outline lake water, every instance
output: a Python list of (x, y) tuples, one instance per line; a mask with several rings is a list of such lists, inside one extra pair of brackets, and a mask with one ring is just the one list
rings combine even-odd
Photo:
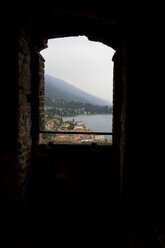
[[(67, 117), (63, 117), (63, 121), (73, 120), (74, 117), (74, 121), (82, 121), (86, 126), (88, 128), (92, 129), (93, 131), (106, 132), (112, 132), (112, 114), (98, 114), (94, 115), (83, 115)], [(112, 138), (112, 136), (110, 135), (105, 135), (105, 138), (109, 140), (113, 139)]]

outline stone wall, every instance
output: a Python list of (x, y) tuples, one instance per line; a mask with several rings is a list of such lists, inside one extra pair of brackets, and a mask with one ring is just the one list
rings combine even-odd
[(0, 218), (0, 228), (2, 227), (3, 231), (13, 229), (13, 226), (20, 229), (24, 214), (24, 203), (27, 185), (27, 180), (28, 170), (31, 163), (32, 147), (31, 125), (32, 127), (31, 102), (31, 51), (30, 40), (24, 31), (19, 33), (15, 31), (11, 42), (11, 37), (7, 37), (10, 42), (5, 45), (6, 51), (3, 61), (3, 66), (8, 71), (3, 71), (5, 78), (1, 88), (4, 97), (1, 103), (1, 116), (3, 116), (1, 123), (1, 131), (0, 138), (1, 142), (0, 157)]
[(19, 74), (18, 83), (18, 90), (19, 88), (18, 97), (18, 107), (19, 111), (18, 116), (18, 122), (17, 126), (18, 130), (18, 155), (17, 174), (18, 184), (20, 188), (22, 196), (24, 195), (26, 188), (27, 176), (29, 167), (32, 161), (32, 150), (37, 148), (39, 136), (39, 132), (37, 131), (44, 129), (44, 59), (34, 47), (28, 35), (21, 31), (19, 38), (18, 65), (18, 76)]
[(39, 136), (39, 130), (43, 130), (44, 128), (44, 92), (45, 88), (44, 83), (44, 60), (42, 56), (40, 55), (38, 51), (34, 50), (32, 50), (32, 61), (31, 65), (32, 77), (32, 121), (32, 133), (34, 138), (34, 142), (36, 141), (38, 144)]
[(27, 170), (30, 164), (30, 160), (32, 151), (32, 146), (31, 127), (32, 123), (31, 116), (31, 100), (30, 102), (31, 94), (31, 58), (30, 41), (28, 37), (25, 33), (22, 33), (19, 38), (18, 64), (18, 72), (19, 76), (18, 81), (18, 90), (19, 88), (18, 96), (19, 114), (18, 123), (17, 128), (18, 126), (18, 160), (17, 169), (18, 185), (20, 186), (21, 194), (25, 194), (24, 193), (26, 182)]
[(45, 90), (44, 73), (44, 61), (45, 61), (41, 55), (39, 53), (38, 57), (39, 55), (39, 90), (38, 94), (39, 100), (39, 126), (40, 130), (44, 130), (45, 126), (45, 115), (44, 108), (45, 100), (44, 98), (45, 94)]

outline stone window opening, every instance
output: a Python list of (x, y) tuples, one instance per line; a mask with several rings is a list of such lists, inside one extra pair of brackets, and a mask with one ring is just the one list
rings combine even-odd
[[(64, 83), (63, 87), (72, 87), (77, 90), (78, 86), (74, 81), (73, 87), (70, 83), (64, 84), (71, 81), (60, 75), (59, 71), (62, 70), (69, 74), (68, 70), (73, 68), (78, 69), (74, 63), (68, 64), (69, 69), (66, 67), (66, 63), (64, 63), (64, 69), (59, 69), (62, 62), (60, 56), (57, 54), (59, 49), (56, 49), (56, 54), (52, 55), (57, 58), (54, 67), (54, 76), (50, 75), (50, 68), (48, 69), (47, 57), (49, 53), (46, 54), (46, 49), (40, 52), (45, 61), (44, 82), (45, 80), (44, 89), (45, 94), (44, 99), (45, 100), (44, 107), (45, 114), (44, 119), (44, 126), (40, 127), (40, 136), (39, 143), (56, 143), (61, 144), (70, 143), (68, 144), (76, 143), (80, 144), (97, 143), (112, 145), (113, 100), (113, 63), (112, 58), (115, 51), (109, 47), (100, 42), (90, 42), (86, 36), (74, 36), (70, 37), (66, 37), (57, 39), (50, 39), (50, 43), (55, 40), (57, 47), (61, 49), (59, 41), (61, 39), (63, 44), (68, 39), (68, 43), (65, 52), (67, 51), (66, 60), (71, 58), (67, 57), (67, 55), (74, 51), (73, 57), (79, 56), (79, 61), (85, 57), (84, 54), (80, 56), (80, 50), (73, 49), (73, 46), (78, 46), (79, 44), (75, 42), (76, 38), (83, 41), (82, 43), (88, 41), (90, 45), (89, 49), (97, 49), (94, 51), (100, 50), (98, 54), (100, 53), (102, 48), (104, 54), (101, 56), (105, 58), (105, 53), (109, 53), (106, 56), (106, 62), (100, 63), (100, 67), (105, 63), (105, 66), (109, 66), (109, 70), (104, 69), (108, 75), (105, 79), (109, 78), (108, 85), (106, 89), (110, 101), (109, 102), (104, 99), (104, 104), (100, 103), (100, 108), (97, 109), (96, 99), (88, 103), (80, 100), (69, 99), (60, 99), (60, 97), (56, 95), (51, 95), (53, 90), (50, 80), (57, 79), (61, 79), (61, 85)], [(97, 117), (98, 111), (102, 111), (101, 113), (107, 123), (104, 124), (102, 129), (97, 128), (93, 130), (90, 125), (88, 127), (84, 121), (84, 117), (93, 118), (93, 122), (97, 123)], [(96, 64), (96, 68), (91, 68), (93, 74), (98, 74), (98, 79), (100, 76)], [(43, 100), (43, 92), (42, 90), (38, 93)], [(94, 112), (88, 113), (95, 106)], [(100, 102), (103, 98), (96, 96)], [(95, 94), (85, 91), (91, 96)], [(95, 55), (94, 61), (100, 55)], [(62, 105), (58, 106), (60, 101), (63, 101)], [(97, 86), (98, 82), (96, 82), (93, 87)], [(79, 74), (76, 69), (75, 74)], [(84, 68), (80, 68), (80, 70), (85, 70)], [(72, 38), (74, 42), (71, 44)], [(80, 107), (76, 108), (76, 104)], [(65, 108), (67, 104), (69, 108)], [(48, 50), (49, 48), (49, 41), (48, 43)], [(83, 90), (80, 87), (79, 90)], [(75, 106), (69, 106), (69, 105), (75, 105)], [(81, 121), (82, 125), (79, 125)], [(93, 48), (92, 43), (94, 43)], [(52, 61), (53, 57), (51, 57)]]

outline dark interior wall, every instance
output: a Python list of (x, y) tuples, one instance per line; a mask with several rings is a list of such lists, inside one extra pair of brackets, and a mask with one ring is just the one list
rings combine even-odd
[[(2, 91), (1, 100), (1, 137), (0, 176), (1, 218), (0, 227), (2, 231), (11, 230), (15, 227), (15, 231), (20, 226), (23, 220), (24, 212), (23, 214), (24, 206), (24, 199), (27, 186), (27, 172), (31, 162), (32, 150), (31, 125), (31, 104), (28, 97), (31, 95), (31, 72), (30, 67), (31, 61), (30, 40), (24, 32), (19, 33), (13, 21), (10, 27), (12, 31), (15, 30), (14, 34), (5, 32), (5, 41), (4, 48), (2, 52), (2, 64), (1, 93)], [(6, 32), (8, 27), (6, 26)], [(19, 225), (15, 225), (16, 222)]]
[[(2, 58), (3, 64), (1, 67), (3, 73), (1, 79), (1, 119), (0, 124), (1, 128), (0, 137), (1, 142), (0, 149), (0, 202), (1, 224), (5, 230), (6, 222), (10, 221), (12, 213), (12, 207), (13, 203), (12, 199), (16, 196), (16, 186), (15, 188), (16, 183), (17, 157), (17, 128), (18, 112), (17, 114), (18, 101), (17, 84), (11, 84), (12, 81), (17, 82), (17, 47), (14, 41), (8, 48), (8, 52), (2, 53), (1, 60)], [(14, 73), (9, 73), (8, 69), (10, 69)], [(8, 59), (10, 54), (11, 58)], [(7, 96), (7, 100), (5, 97), (2, 96)], [(4, 47), (7, 48), (7, 46)]]
[(118, 228), (118, 216), (114, 213), (118, 206), (118, 186), (119, 180), (118, 176), (119, 170), (114, 166), (113, 159), (113, 148), (110, 146), (81, 145), (65, 145), (61, 146), (55, 145), (41, 145), (37, 163), (33, 167), (31, 173), (31, 179), (29, 182), (29, 198), (28, 205), (29, 222), (34, 221), (34, 225), (33, 227), (38, 235), (45, 232), (50, 236), (57, 232), (57, 233), (66, 232), (84, 235), (84, 240), (86, 240), (86, 235), (92, 231), (100, 235), (100, 241), (107, 232), (104, 222), (111, 222), (111, 228)]
[[(27, 175), (29, 171), (29, 190), (32, 194), (36, 192), (42, 194), (37, 187), (38, 179), (43, 190), (45, 186), (44, 181), (47, 175), (51, 178), (54, 164), (58, 167), (62, 163), (61, 171), (64, 167), (63, 173), (67, 172), (67, 164), (75, 172), (76, 165), (75, 156), (75, 149), (68, 150), (55, 147), (39, 151), (40, 147), (35, 147), (37, 139), (35, 132), (43, 122), (43, 61), (38, 52), (45, 47), (45, 42), (48, 38), (71, 35), (85, 34), (94, 40), (99, 40), (111, 46), (117, 50), (116, 57), (117, 64), (116, 71), (122, 73), (115, 78), (119, 84), (114, 88), (117, 95), (114, 117), (117, 124), (117, 139), (114, 143), (117, 149), (115, 160), (117, 173), (112, 180), (107, 175), (113, 173), (106, 168), (107, 160), (112, 154), (109, 150), (91, 151), (90, 147), (85, 153), (90, 159), (86, 161), (85, 156), (78, 165), (79, 171), (85, 163), (83, 170), (83, 175), (92, 191), (91, 182), (95, 183), (96, 190), (95, 201), (96, 203), (98, 188), (97, 179), (100, 172), (102, 176), (106, 173), (105, 181), (101, 179), (102, 185), (109, 183), (115, 185), (115, 189), (121, 185), (123, 208), (121, 212), (124, 217), (132, 223), (141, 215), (141, 219), (146, 213), (151, 217), (163, 218), (164, 212), (164, 164), (165, 160), (164, 149), (164, 41), (163, 33), (164, 27), (164, 11), (159, 7), (143, 9), (138, 8), (131, 13), (125, 9), (116, 8), (106, 9), (102, 5), (101, 9), (97, 8), (89, 9), (87, 7), (58, 9), (54, 11), (48, 7), (46, 12), (41, 6), (39, 10), (27, 8), (18, 14), (18, 21), (13, 18), (13, 22), (5, 30), (6, 43), (4, 45), (6, 51), (2, 56), (5, 79), (2, 83), (1, 89), (7, 96), (7, 100), (2, 100), (2, 111), (1, 154), (0, 176), (1, 218), (2, 228), (10, 222), (14, 226), (23, 208), (20, 200), (24, 198), (27, 182)], [(41, 205), (40, 198), (37, 203), (29, 201), (30, 207), (33, 213), (33, 203)], [(51, 186), (55, 183), (50, 179), (50, 184), (46, 184), (46, 193)], [(76, 154), (77, 160), (81, 155), (81, 148)], [(94, 167), (97, 159), (102, 166)], [(42, 169), (36, 170), (35, 166), (43, 165)], [(36, 114), (38, 109), (41, 115), (40, 119)], [(87, 187), (84, 192), (90, 198)], [(104, 199), (108, 199), (107, 187)], [(51, 190), (49, 201), (53, 201)], [(64, 151), (65, 155), (61, 163), (61, 158)], [(84, 174), (90, 167), (89, 174)], [(119, 162), (120, 166), (121, 178), (119, 174)], [(92, 181), (93, 174), (97, 177)], [(105, 187), (100, 187), (102, 193)], [(9, 30), (13, 31), (12, 37)], [(101, 193), (98, 200), (102, 199)], [(47, 168), (51, 168), (48, 174)], [(49, 183), (48, 177), (45, 181)], [(103, 161), (100, 159), (105, 156)], [(41, 155), (45, 156), (43, 160)]]
[(165, 157), (164, 152), (164, 119), (163, 115), (164, 109), (163, 90), (165, 78), (163, 73), (164, 55), (164, 42), (162, 20), (162, 16), (153, 21), (152, 16), (148, 15), (142, 16), (140, 21), (135, 21), (134, 29), (128, 25), (127, 42), (128, 56), (127, 87), (127, 111), (126, 134), (126, 159), (124, 175), (124, 185), (125, 197), (128, 213), (128, 215), (135, 216), (139, 220), (150, 218), (151, 219), (158, 218), (163, 220), (164, 212), (164, 191), (165, 187), (164, 168)]

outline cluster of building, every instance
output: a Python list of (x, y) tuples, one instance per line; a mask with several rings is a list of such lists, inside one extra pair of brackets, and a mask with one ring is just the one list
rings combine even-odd
[[(50, 120), (46, 123), (46, 125), (45, 129), (51, 131), (60, 131), (75, 132), (75, 134), (71, 133), (72, 134), (58, 133), (52, 134), (51, 139), (52, 142), (57, 143), (63, 143), (67, 142), (72, 143), (85, 143), (100, 142), (104, 142), (106, 141), (104, 135), (100, 135), (92, 134), (93, 130), (86, 128), (85, 124), (81, 121), (74, 122), (76, 121), (72, 120), (74, 121), (67, 121), (63, 122), (63, 121), (57, 118)], [(81, 132), (81, 134), (78, 133)], [(83, 131), (84, 133), (84, 134), (82, 133)], [(89, 132), (89, 134), (86, 133)]]

